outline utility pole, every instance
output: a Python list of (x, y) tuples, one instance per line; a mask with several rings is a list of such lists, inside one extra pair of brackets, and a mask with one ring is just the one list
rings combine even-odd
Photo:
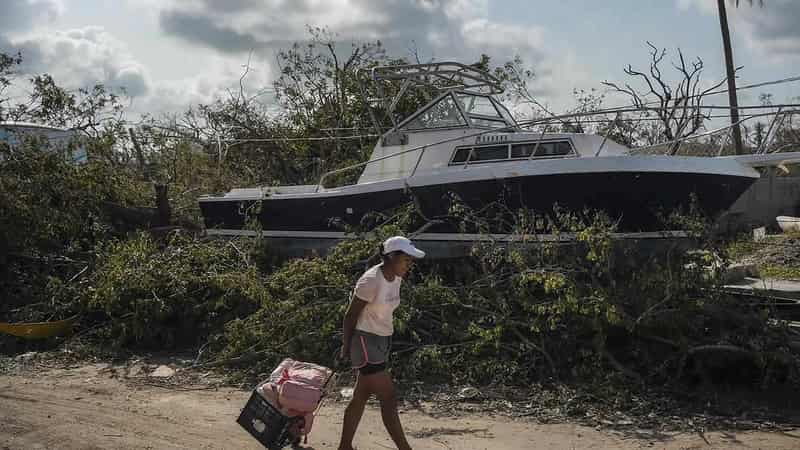
[(736, 154), (743, 154), (744, 150), (742, 140), (741, 131), (739, 125), (739, 120), (738, 102), (735, 75), (736, 70), (734, 66), (732, 49), (726, 9), (725, 0), (718, 0), (718, 5), (720, 25), (722, 33), (727, 75), (727, 80), (731, 117), (733, 140)]

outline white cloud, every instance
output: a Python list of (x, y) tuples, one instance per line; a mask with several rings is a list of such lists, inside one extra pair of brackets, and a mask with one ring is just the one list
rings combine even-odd
[(58, 0), (3, 0), (0, 10), (0, 33), (10, 33), (20, 31), (26, 31), (37, 24), (44, 23), (50, 23), (63, 12), (63, 4)]
[(192, 63), (198, 66), (197, 74), (181, 79), (154, 79), (151, 70), (135, 57), (127, 44), (116, 38), (112, 30), (92, 26), (53, 32), (52, 21), (64, 10), (60, 0), (10, 0), (15, 6), (14, 13), (19, 19), (0, 18), (0, 22), (24, 23), (11, 33), (0, 26), (0, 50), (4, 42), (24, 52), (25, 70), (29, 73), (52, 73), (59, 83), (72, 87), (91, 85), (100, 82), (112, 87), (124, 87), (133, 98), (133, 110), (139, 112), (180, 111), (193, 104), (210, 102), (226, 93), (227, 88), (237, 89), (242, 66), (253, 49), (253, 71), (245, 81), (249, 93), (269, 85), (274, 78), (275, 51), (308, 38), (307, 27), (324, 27), (333, 32), (344, 49), (350, 41), (380, 40), (391, 56), (408, 56), (409, 48), (417, 48), (423, 59), (475, 61), (484, 53), (493, 56), (493, 63), (501, 63), (518, 55), (536, 70), (537, 78), (531, 87), (538, 96), (555, 98), (560, 94), (569, 101), (572, 87), (587, 85), (587, 71), (567, 48), (557, 55), (547, 52), (546, 28), (534, 24), (523, 26), (495, 22), (488, 19), (489, 0), (271, 0), (125, 0), (120, 8), (164, 35), (161, 39), (173, 38), (174, 49), (192, 45)]
[(49, 73), (62, 85), (69, 88), (89, 87), (99, 82), (111, 88), (123, 88), (133, 97), (145, 95), (149, 89), (150, 83), (146, 68), (133, 57), (125, 44), (101, 27), (91, 26), (58, 31), (51, 31), (54, 22), (64, 11), (64, 6), (60, 0), (4, 0), (0, 12), (0, 51), (11, 53), (22, 52), (23, 61), (18, 71), (23, 75)]
[[(239, 95), (240, 83), (247, 60), (246, 56), (241, 58), (219, 57), (212, 57), (209, 61), (209, 70), (195, 76), (176, 80), (160, 80), (153, 83), (148, 95), (135, 99), (131, 106), (130, 111), (135, 114), (149, 113), (157, 116), (163, 113), (179, 113), (185, 111), (188, 107), (200, 104), (210, 104), (219, 99), (234, 95)], [(265, 62), (252, 61), (248, 74), (241, 80), (245, 95), (251, 96), (263, 91), (265, 86), (270, 86), (270, 82), (273, 77), (271, 69)], [(274, 104), (274, 97), (270, 89), (257, 99), (262, 102)]]
[(252, 49), (258, 51), (281, 48), (292, 42), (307, 39), (307, 27), (323, 27), (335, 32), (341, 41), (357, 40), (362, 41), (379, 39), (390, 49), (406, 49), (412, 41), (432, 53), (459, 53), (504, 44), (511, 44), (511, 48), (535, 49), (542, 46), (541, 28), (535, 26), (521, 27), (490, 22), (485, 18), (488, 14), (488, 2), (484, 0), (292, 0), (236, 0), (233, 4), (202, 0), (162, 1), (158, 15), (160, 28), (166, 33), (187, 42), (225, 52), (246, 52)]
[(101, 27), (91, 26), (82, 28), (51, 32), (41, 32), (10, 40), (11, 47), (22, 52), (23, 60), (21, 71), (28, 74), (49, 73), (61, 84), (69, 88), (86, 87), (99, 82), (112, 89), (123, 88), (132, 97), (145, 95), (149, 89), (150, 81), (146, 69), (129, 52), (126, 45)]
[[(747, 0), (742, 0), (738, 8), (731, 4), (726, 8), (732, 33), (742, 33), (742, 37), (749, 47), (755, 50), (764, 56), (777, 60), (787, 57), (800, 57), (800, 7), (800, 1), (794, 0), (769, 0), (764, 2), (764, 6), (760, 8), (758, 0), (754, 1), (752, 7)], [(678, 7), (685, 10), (694, 8), (707, 14), (718, 14), (715, 2), (704, 0), (677, 0)]]
[(676, 0), (677, 5), (680, 10), (685, 11), (695, 8), (700, 10), (706, 13), (712, 13), (716, 14), (717, 10), (716, 2), (707, 0)]
[(493, 55), (504, 57), (512, 56), (516, 54), (531, 54), (540, 57), (544, 46), (544, 29), (537, 27), (523, 27), (491, 22), (485, 19), (476, 19), (463, 24), (460, 31), (467, 48), (484, 49), (490, 49)]
[(407, 56), (410, 48), (418, 49), (423, 59), (476, 61), (482, 53), (490, 55), (495, 63), (501, 63), (519, 55), (526, 64), (533, 66), (538, 76), (533, 86), (535, 92), (544, 96), (553, 95), (558, 91), (568, 96), (574, 86), (586, 86), (586, 69), (566, 50), (556, 56), (547, 51), (546, 28), (534, 24), (523, 26), (487, 20), (489, 5), (488, 0), (293, 0), (240, 0), (224, 6), (211, 0), (173, 0), (157, 4), (159, 25), (166, 34), (193, 45), (214, 50), (220, 54), (244, 54), (252, 49), (262, 61), (270, 61), (276, 50), (308, 38), (307, 26), (325, 27), (335, 33), (338, 42), (380, 40), (391, 56)]

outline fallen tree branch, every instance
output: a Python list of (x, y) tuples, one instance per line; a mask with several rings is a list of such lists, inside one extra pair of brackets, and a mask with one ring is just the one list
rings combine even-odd
[(665, 298), (658, 302), (654, 304), (646, 310), (635, 320), (634, 325), (635, 329), (646, 317), (650, 315), (659, 307), (665, 304), (671, 300), (672, 296), (668, 293)]
[(682, 376), (688, 356), (693, 356), (704, 353), (715, 353), (719, 352), (736, 354), (744, 356), (751, 360), (755, 365), (762, 366), (762, 361), (759, 355), (754, 352), (737, 346), (725, 344), (716, 344), (714, 345), (702, 345), (689, 348), (681, 358), (678, 368), (676, 379), (680, 379)]
[(191, 369), (196, 368), (212, 368), (230, 365), (236, 365), (253, 361), (259, 358), (267, 355), (273, 351), (271, 350), (264, 350), (253, 352), (230, 358), (224, 358), (204, 363), (197, 364), (187, 367)]
[(672, 347), (678, 349), (682, 348), (680, 344), (674, 341), (664, 338), (657, 336), (649, 335), (638, 332), (635, 335), (642, 339), (664, 344)]
[(550, 367), (552, 375), (557, 378), (557, 369), (554, 361), (548, 352), (544, 348), (539, 346), (535, 344), (522, 334), (517, 328), (512, 326), (511, 329), (514, 334), (524, 343), (538, 352), (544, 356), (548, 363)]
[(733, 345), (720, 344), (716, 345), (703, 345), (690, 348), (687, 352), (688, 355), (694, 355), (698, 353), (721, 352), (726, 352), (735, 353), (755, 359), (757, 359), (756, 353)]
[(615, 358), (608, 350), (605, 344), (605, 339), (596, 338), (596, 347), (598, 354), (609, 362), (614, 369), (626, 376), (640, 383), (643, 381), (641, 375), (640, 375), (631, 369), (626, 367)]

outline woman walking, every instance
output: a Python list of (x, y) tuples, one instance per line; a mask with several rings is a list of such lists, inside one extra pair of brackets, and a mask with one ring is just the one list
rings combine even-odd
[(366, 404), (371, 395), (375, 394), (380, 402), (383, 422), (389, 434), (399, 450), (410, 450), (398, 414), (394, 383), (386, 369), (390, 351), (393, 331), (393, 312), (399, 306), (401, 282), (413, 263), (414, 259), (423, 258), (426, 254), (413, 246), (410, 240), (400, 235), (388, 239), (380, 246), (381, 263), (368, 269), (359, 279), (355, 286), (343, 324), (343, 344), (341, 354), (343, 359), (349, 358), (354, 369), (358, 371), (352, 399), (345, 411), (342, 435), (339, 450), (353, 450), (352, 442)]

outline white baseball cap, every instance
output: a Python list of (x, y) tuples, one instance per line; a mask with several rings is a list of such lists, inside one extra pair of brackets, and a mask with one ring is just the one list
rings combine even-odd
[(402, 236), (394, 236), (385, 240), (383, 244), (383, 255), (396, 251), (400, 251), (415, 258), (423, 258), (426, 253), (418, 249), (412, 244), (410, 240)]

